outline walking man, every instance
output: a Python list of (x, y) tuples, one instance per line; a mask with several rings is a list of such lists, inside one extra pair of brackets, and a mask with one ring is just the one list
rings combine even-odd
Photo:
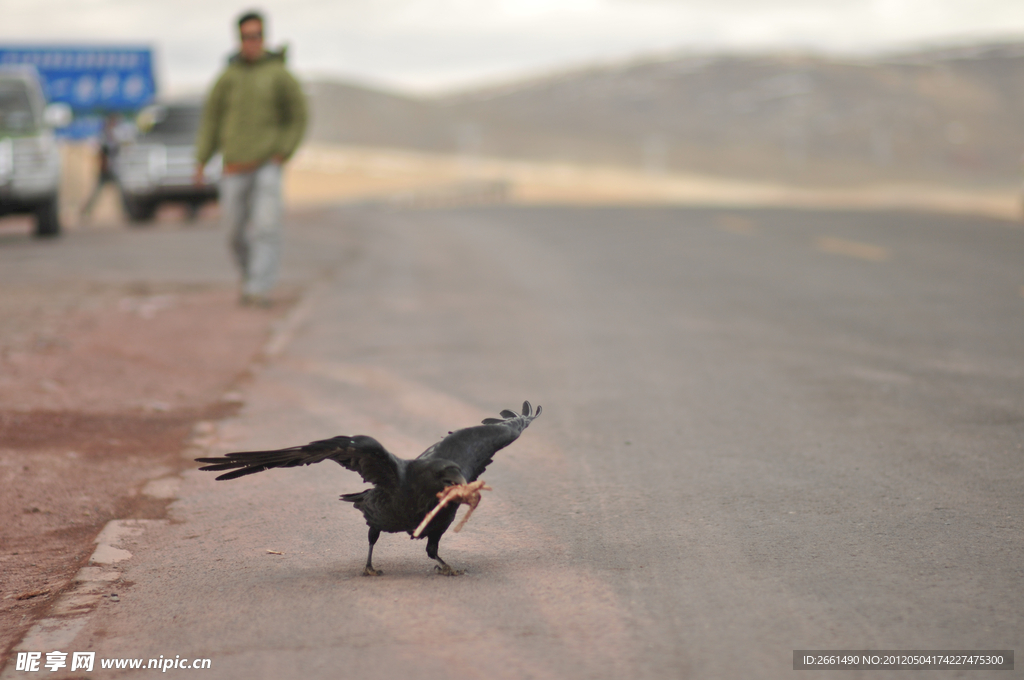
[(283, 209), (282, 190), (282, 166), (296, 150), (305, 130), (307, 118), (305, 98), (298, 82), (285, 68), (285, 50), (273, 52), (264, 49), (264, 19), (258, 12), (247, 12), (238, 19), (240, 50), (233, 56), (208, 95), (196, 144), (195, 181), (201, 182), (205, 166), (217, 151), (222, 152), (224, 167), (220, 188), (220, 203), (225, 222), (229, 228), (232, 248), (242, 276), (241, 303), (249, 305), (270, 306), (269, 293), (276, 281), (279, 266)]
[(120, 113), (110, 113), (106, 116), (100, 139), (98, 175), (96, 185), (80, 211), (80, 218), (83, 222), (91, 216), (91, 212), (104, 187), (108, 184), (117, 185), (117, 179), (112, 165), (120, 147), (120, 142), (118, 128), (120, 124)]

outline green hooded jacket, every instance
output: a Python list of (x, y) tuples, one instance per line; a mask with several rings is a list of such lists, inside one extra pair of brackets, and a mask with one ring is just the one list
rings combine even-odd
[(225, 164), (260, 164), (275, 156), (286, 160), (295, 152), (305, 131), (307, 116), (305, 97), (298, 82), (285, 68), (285, 52), (266, 52), (256, 61), (248, 62), (239, 55), (233, 56), (207, 97), (196, 143), (196, 160), (204, 166), (218, 150), (222, 153)]

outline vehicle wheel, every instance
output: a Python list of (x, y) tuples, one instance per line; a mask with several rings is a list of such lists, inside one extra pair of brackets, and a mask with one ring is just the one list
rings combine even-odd
[(53, 197), (35, 208), (35, 216), (36, 222), (34, 235), (38, 238), (50, 238), (60, 236), (61, 228), (59, 217), (58, 202), (57, 197)]
[(123, 195), (122, 200), (124, 209), (127, 216), (130, 221), (137, 224), (149, 221), (153, 218), (156, 211), (157, 205), (155, 201), (137, 198), (128, 197)]

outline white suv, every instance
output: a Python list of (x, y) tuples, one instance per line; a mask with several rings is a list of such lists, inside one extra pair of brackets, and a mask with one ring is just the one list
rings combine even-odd
[(65, 104), (46, 104), (38, 74), (32, 66), (2, 66), (0, 70), (0, 216), (8, 214), (33, 214), (36, 220), (35, 235), (39, 237), (52, 237), (60, 234), (58, 199), (60, 183), (60, 153), (52, 128), (68, 125), (72, 116), (70, 108)]
[(137, 134), (133, 140), (121, 146), (114, 162), (115, 173), (120, 187), (125, 211), (132, 222), (141, 223), (150, 220), (161, 203), (166, 202), (184, 203), (193, 217), (205, 202), (216, 201), (221, 170), (221, 162), (219, 154), (206, 165), (203, 182), (196, 186), (193, 178), (195, 166), (195, 140), (202, 114), (201, 102), (178, 102), (150, 106), (142, 110), (136, 118)]

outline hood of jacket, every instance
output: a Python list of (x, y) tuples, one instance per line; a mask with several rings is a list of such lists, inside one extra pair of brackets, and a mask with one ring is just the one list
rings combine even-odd
[[(261, 56), (251, 64), (258, 64), (267, 61), (279, 61), (285, 64), (287, 55), (287, 45), (276, 51), (265, 50)], [(229, 57), (228, 63), (233, 65), (247, 63), (239, 51)]]

